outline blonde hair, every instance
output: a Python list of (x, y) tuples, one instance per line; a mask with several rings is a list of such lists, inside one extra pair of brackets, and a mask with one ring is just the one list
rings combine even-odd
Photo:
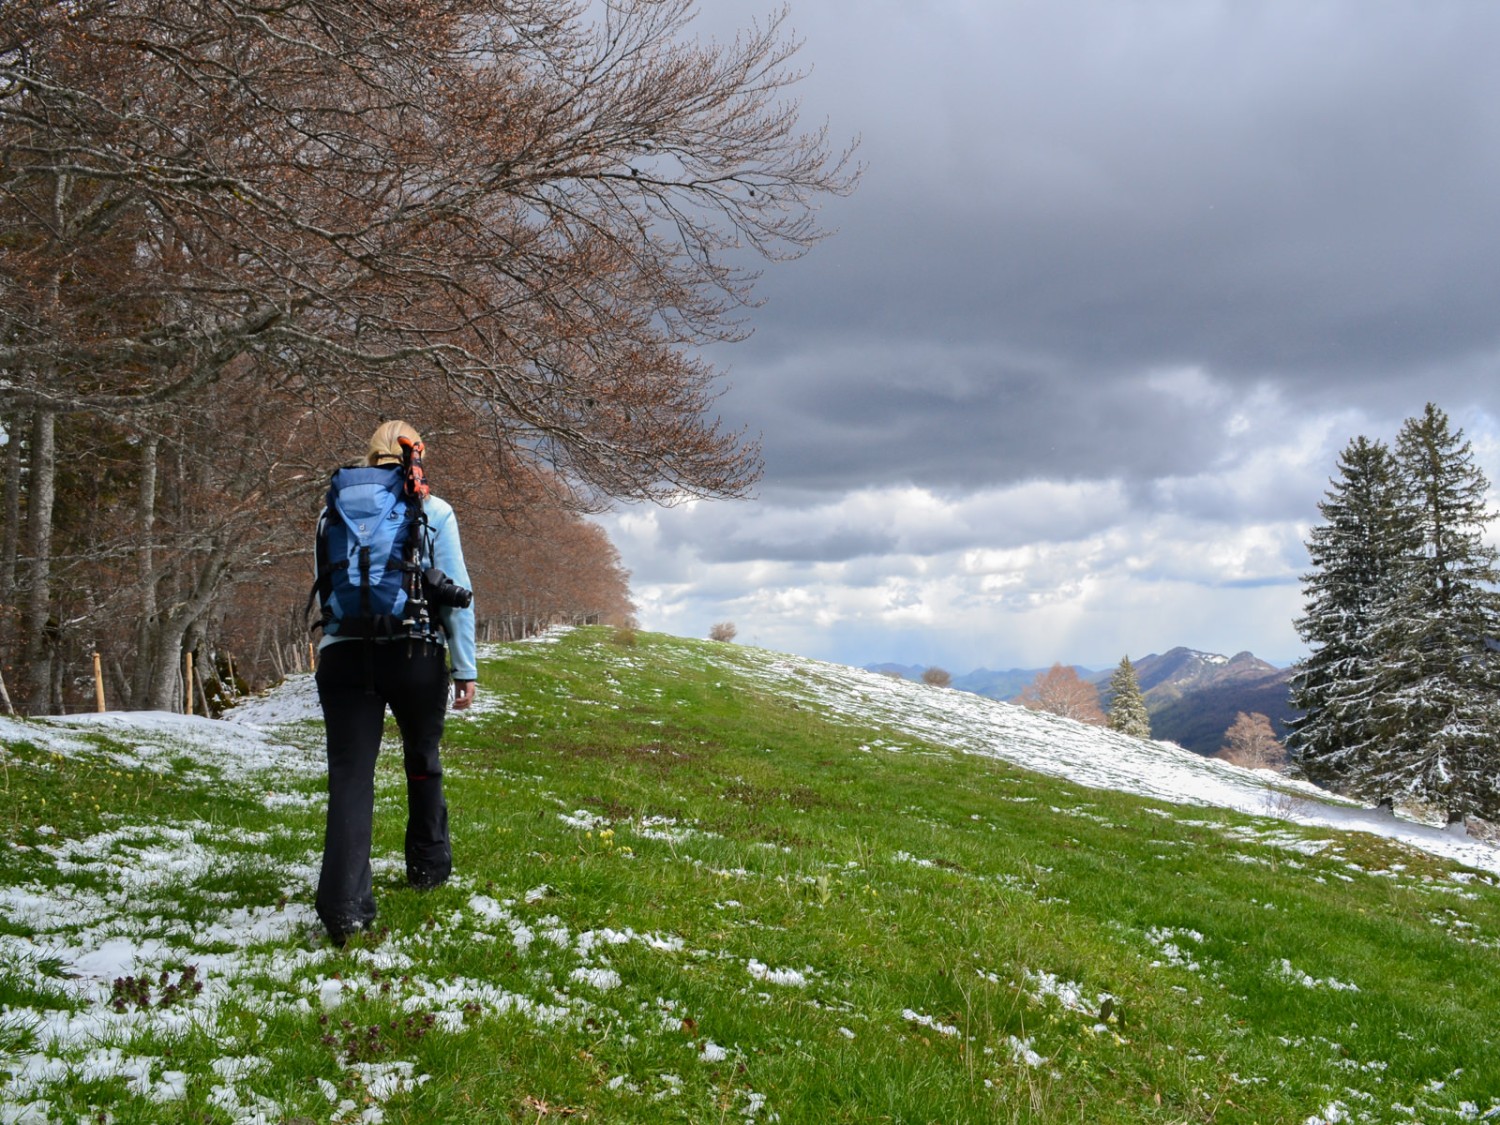
[(394, 420), (381, 424), (371, 437), (366, 460), (368, 465), (375, 466), (391, 461), (399, 461), (403, 458), (399, 439), (404, 437), (414, 444), (421, 442), (421, 438), (415, 429), (404, 421)]

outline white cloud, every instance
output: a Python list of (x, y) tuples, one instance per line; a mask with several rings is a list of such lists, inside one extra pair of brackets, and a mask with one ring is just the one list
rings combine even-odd
[[(1308, 563), (1303, 545), (1341, 448), (1358, 432), (1391, 441), (1400, 420), (1372, 423), (1352, 413), (1297, 418), (1273, 392), (1262, 389), (1234, 404), (1216, 456), (1193, 473), (1133, 486), (1117, 480), (1041, 480), (944, 492), (909, 485), (867, 488), (818, 497), (628, 510), (605, 520), (635, 578), (634, 590), (645, 627), (701, 636), (714, 621), (733, 620), (746, 642), (854, 664), (890, 659), (967, 670), (973, 667), (1040, 666), (1060, 659), (1104, 668), (1126, 653), (1137, 656), (1179, 645), (1229, 653), (1247, 649), (1275, 662), (1288, 662), (1303, 651), (1291, 623), (1301, 611), (1300, 575)], [(1500, 457), (1500, 430), (1486, 414), (1458, 416), (1492, 480)]]

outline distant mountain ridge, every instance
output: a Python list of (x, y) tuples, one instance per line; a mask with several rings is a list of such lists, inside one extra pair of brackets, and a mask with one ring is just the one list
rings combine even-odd
[[(1220, 749), (1224, 734), (1239, 712), (1266, 714), (1280, 738), (1285, 736), (1287, 722), (1296, 714), (1288, 698), (1291, 669), (1278, 668), (1247, 651), (1227, 656), (1178, 647), (1161, 654), (1151, 654), (1133, 663), (1151, 717), (1153, 738), (1173, 742), (1199, 754), (1212, 755)], [(1025, 687), (1048, 669), (1014, 669), (999, 671), (982, 668), (953, 678), (952, 687), (1003, 701), (1015, 701)], [(1094, 670), (1074, 665), (1080, 677), (1099, 686), (1104, 707), (1109, 705), (1108, 681), (1114, 669)], [(924, 667), (891, 663), (865, 666), (869, 670), (920, 680)]]
[[(1228, 657), (1178, 647), (1160, 655), (1153, 654), (1134, 663), (1151, 718), (1153, 737), (1173, 742), (1201, 754), (1214, 755), (1222, 745), (1224, 734), (1239, 712), (1266, 714), (1280, 739), (1285, 737), (1287, 723), (1296, 713), (1288, 696), (1292, 670), (1279, 668), (1244, 651)], [(1107, 708), (1107, 673), (1101, 677), (1101, 691)]]

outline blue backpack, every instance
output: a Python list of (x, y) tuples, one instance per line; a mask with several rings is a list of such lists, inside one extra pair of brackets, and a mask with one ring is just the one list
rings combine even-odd
[(320, 625), (327, 636), (389, 637), (407, 635), (428, 625), (421, 585), (424, 566), (431, 566), (430, 536), (423, 510), (420, 477), (415, 485), (407, 467), (395, 465), (375, 467), (345, 467), (334, 472), (317, 535), (317, 579), (308, 604), (316, 597), (323, 607)]

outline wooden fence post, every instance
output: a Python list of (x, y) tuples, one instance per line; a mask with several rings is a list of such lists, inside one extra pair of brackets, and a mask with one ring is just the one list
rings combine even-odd
[(93, 654), (93, 670), (95, 686), (96, 706), (97, 712), (102, 713), (106, 711), (105, 691), (102, 671), (101, 654), (96, 650)]

